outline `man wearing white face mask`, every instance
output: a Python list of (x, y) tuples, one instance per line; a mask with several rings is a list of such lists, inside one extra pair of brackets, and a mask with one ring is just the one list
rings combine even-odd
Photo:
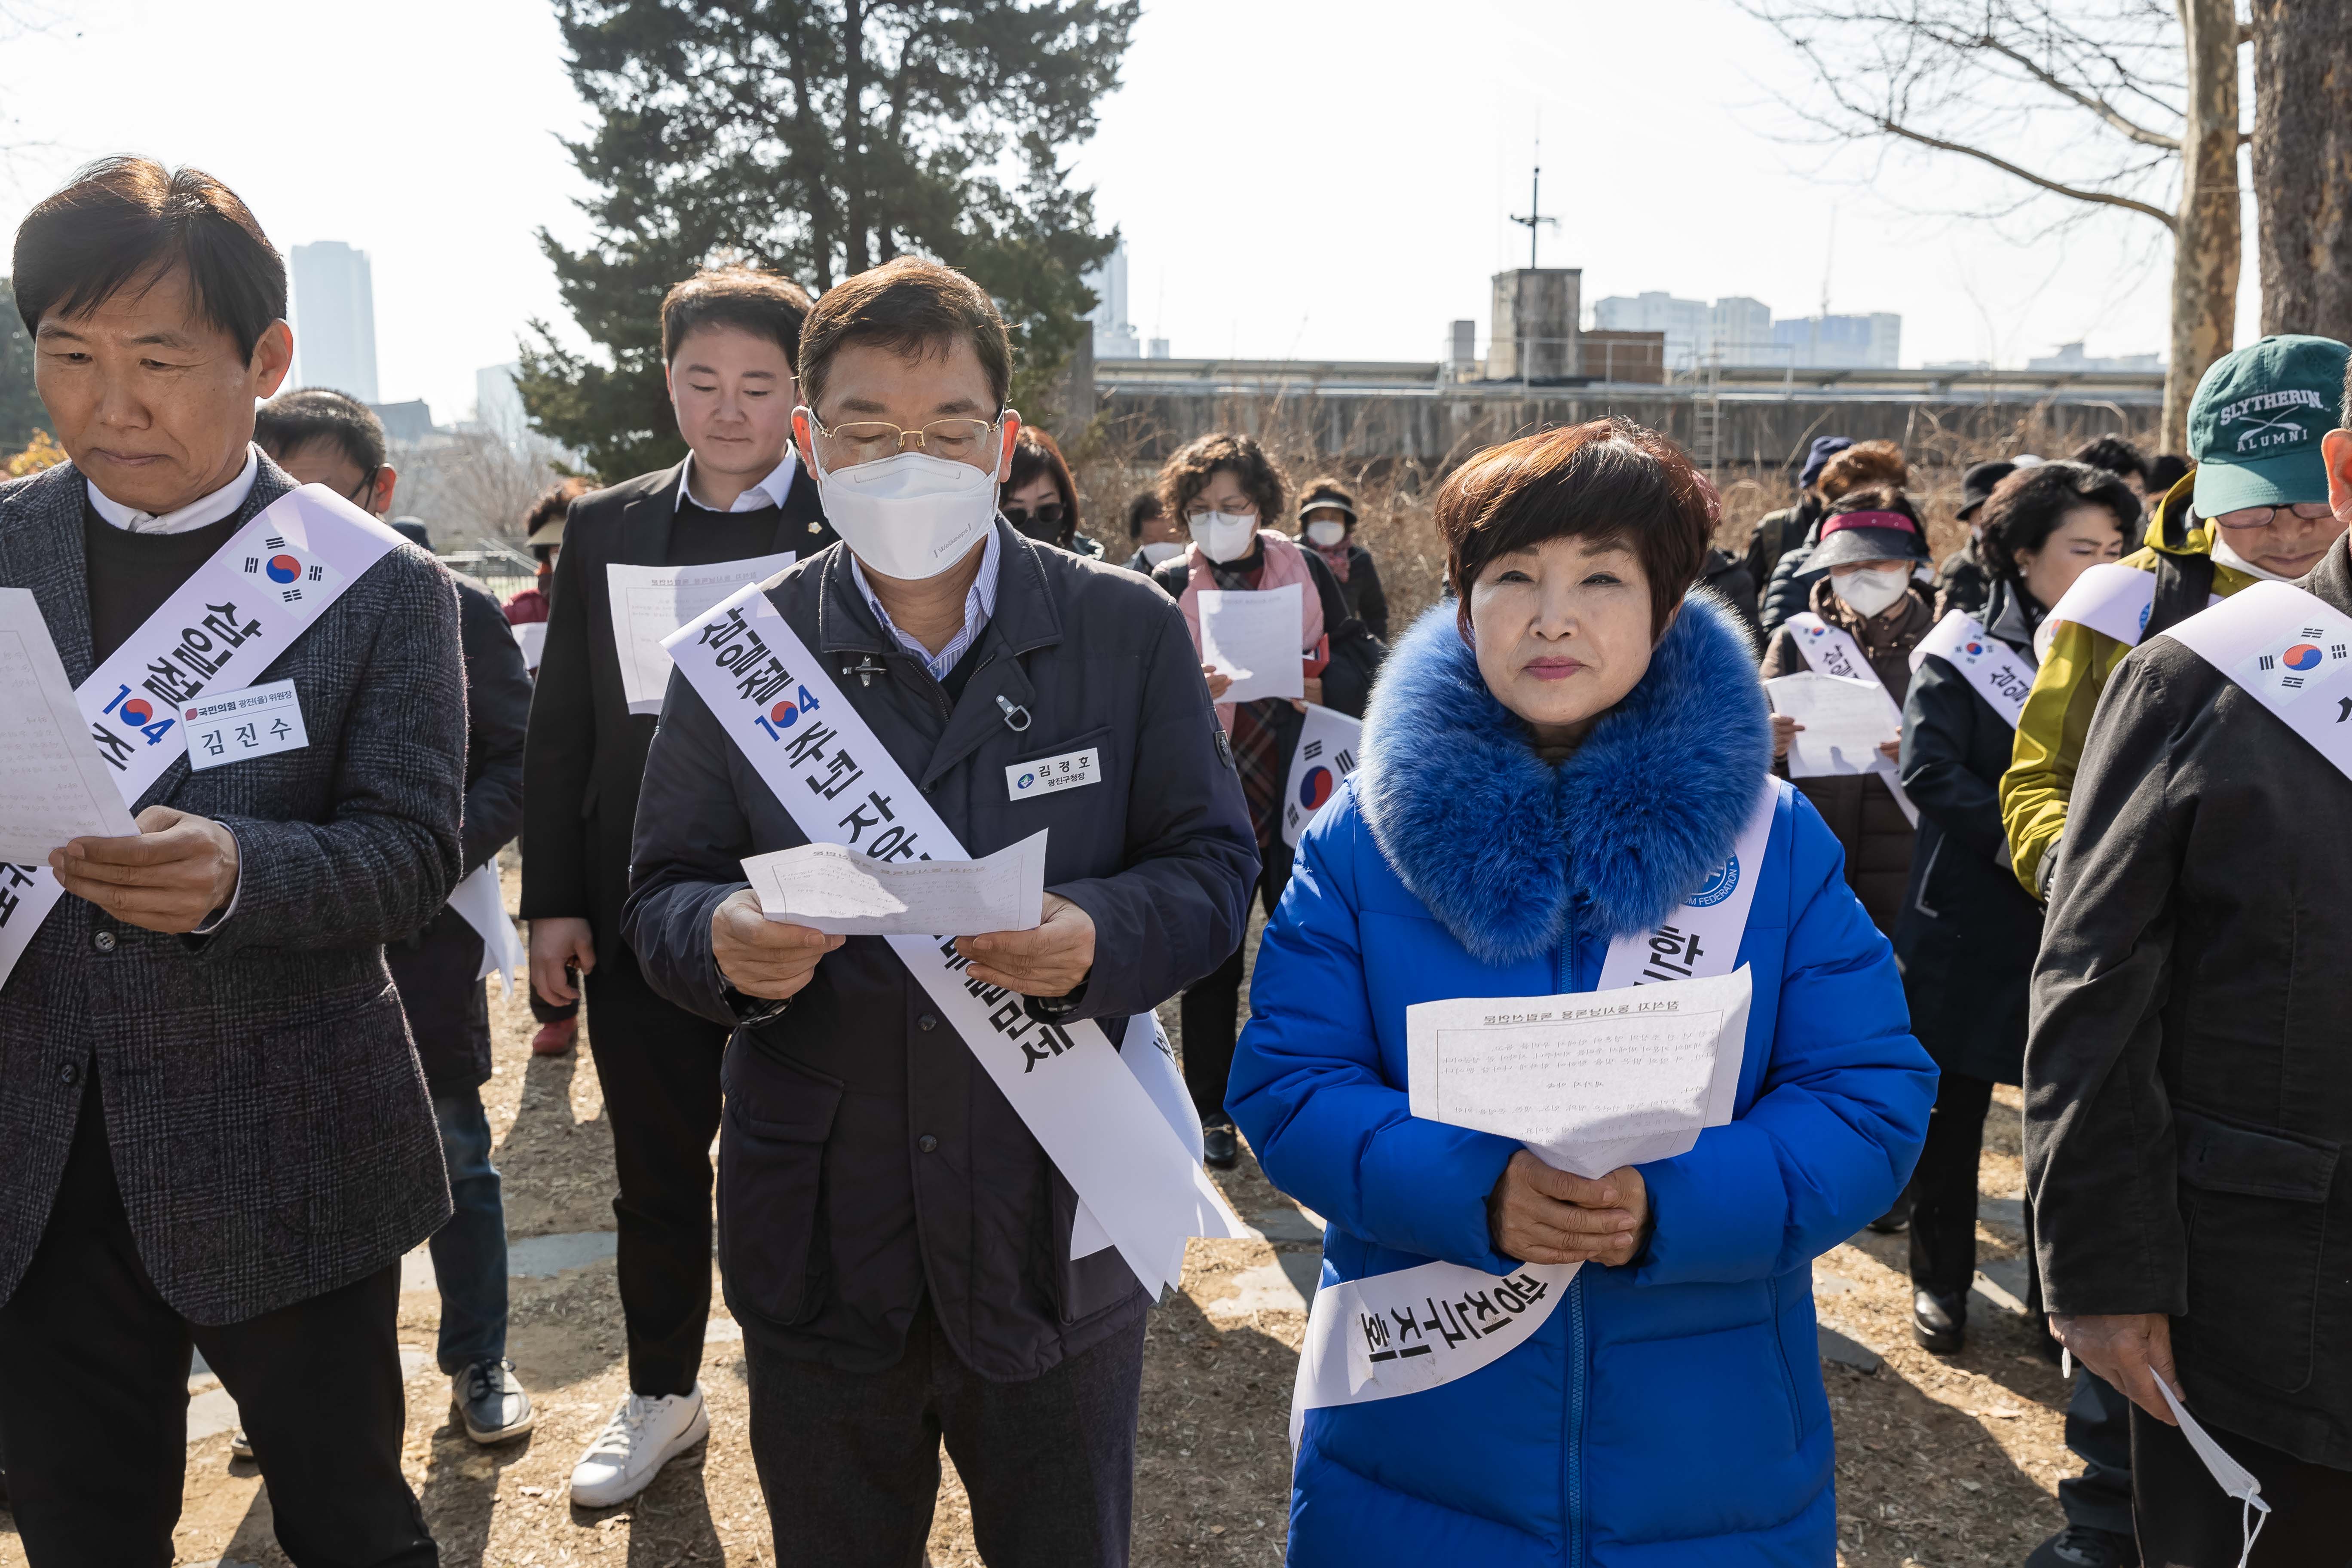
[[(1842, 496), (1825, 517), (1811, 562), (1829, 571), (1811, 589), (1807, 610), (1776, 630), (1761, 670), (1766, 679), (1818, 668), (1846, 674), (1834, 650), (1853, 648), (1865, 668), (1853, 673), (1877, 678), (1899, 710), (1908, 692), (1911, 652), (1936, 624), (1928, 587), (1916, 580), (1916, 568), (1928, 557), (1923, 531), (1910, 500), (1894, 487), (1874, 486)], [(1892, 936), (1909, 875), (1915, 827), (1883, 773), (1874, 773), (1804, 778), (1795, 781), (1838, 836), (1845, 850), (1845, 876), (1880, 931)], [(1798, 725), (1786, 715), (1773, 717), (1776, 759), (1784, 759)], [(1879, 749), (1890, 761), (1899, 755), (1899, 734), (1890, 733)]]
[[(1091, 1244), (1135, 1193), (1114, 1183), (1079, 1194), (1045, 1146), (1075, 1116), (1118, 1137), (1123, 1172), (1151, 1168), (1116, 1094), (1055, 1100), (1089, 1063), (1155, 1049), (1148, 1012), (1237, 946), (1258, 864), (1240, 790), (1180, 612), (1137, 574), (1028, 540), (996, 515), (996, 497), (1020, 424), (1005, 403), (1012, 347), (988, 295), (959, 272), (907, 257), (835, 286), (814, 306), (802, 337), (795, 437), (841, 542), (690, 620), (669, 645), (677, 659), (640, 796), (625, 931), (661, 994), (731, 1031), (719, 1163), (719, 1258), (729, 1303), (747, 1339), (752, 1446), (781, 1564), (893, 1565), (921, 1560), (944, 1439), (971, 1500), (977, 1539), (996, 1568), (1125, 1563), (1147, 1294), (1119, 1247)], [(927, 937), (833, 936), (763, 915), (742, 858), (821, 841), (883, 860), (977, 858), (1045, 835), (1044, 893), (1031, 928)]]

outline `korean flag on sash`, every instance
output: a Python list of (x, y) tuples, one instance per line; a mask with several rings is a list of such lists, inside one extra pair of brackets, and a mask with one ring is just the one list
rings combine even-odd
[(2266, 698), (2273, 707), (2283, 707), (2299, 699), (2306, 690), (2336, 675), (2352, 657), (2352, 627), (2315, 623), (2297, 626), (2270, 641), (2230, 673), (2246, 689)]
[(274, 604), (303, 621), (309, 618), (311, 606), (332, 599), (343, 580), (341, 574), (303, 545), (293, 542), (284, 531), (273, 531), (253, 541), (237, 563), (242, 577), (254, 584)]

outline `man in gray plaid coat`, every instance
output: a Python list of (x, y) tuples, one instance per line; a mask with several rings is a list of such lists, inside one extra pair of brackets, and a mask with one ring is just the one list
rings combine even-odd
[[(404, 1415), (395, 1336), (399, 1259), (450, 1212), (435, 1119), (381, 945), (435, 916), (458, 872), (467, 722), (457, 603), (447, 573), (411, 545), (376, 542), (381, 555), (341, 582), (308, 576), (310, 620), (238, 668), (225, 649), (247, 617), (223, 595), (206, 692), (291, 681), (308, 744), (193, 769), (175, 701), (123, 693), (147, 740), (179, 752), (131, 802), (137, 837), (74, 839), (41, 868), (1, 868), (0, 1093), (0, 1434), (18, 1531), (32, 1564), (170, 1563), (184, 1471), (185, 1383), (195, 1347), (236, 1399), (268, 1486), (278, 1541), (297, 1564), (434, 1564), (437, 1554), (399, 1464)], [(283, 263), (239, 198), (208, 175), (122, 158), (94, 165), (31, 212), (16, 235), (13, 273), (45, 406), (71, 462), (0, 488), (0, 584), (32, 590), (70, 680), (81, 687), (119, 649), (157, 647), (156, 679), (188, 678), (198, 637), (158, 624), (181, 586), (230, 568), (225, 547), (292, 482), (251, 444), (255, 399), (273, 393), (291, 360)]]

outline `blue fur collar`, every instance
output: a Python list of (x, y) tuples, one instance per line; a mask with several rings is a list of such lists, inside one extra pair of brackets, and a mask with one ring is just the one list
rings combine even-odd
[(1659, 647), (1643, 679), (1557, 771), (1537, 756), (1522, 723), (1489, 693), (1456, 629), (1454, 605), (1442, 601), (1408, 630), (1387, 661), (1366, 713), (1362, 765), (1351, 781), (1371, 835), (1401, 879), (1474, 957), (1494, 965), (1519, 962), (1557, 945), (1573, 917), (1580, 931), (1603, 939), (1649, 927), (1690, 895), (1728, 856), (1771, 761), (1768, 710), (1748, 643), (1728, 611), (1695, 591)]

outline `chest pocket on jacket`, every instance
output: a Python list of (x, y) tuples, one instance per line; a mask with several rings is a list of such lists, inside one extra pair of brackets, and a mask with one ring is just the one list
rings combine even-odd
[[(1014, 805), (1102, 788), (1112, 782), (1115, 729), (1101, 725), (1084, 733), (1042, 745), (1024, 746), (1006, 766), (1004, 773), (1005, 798)], [(1090, 772), (1093, 783), (1076, 782), (1081, 772)]]

